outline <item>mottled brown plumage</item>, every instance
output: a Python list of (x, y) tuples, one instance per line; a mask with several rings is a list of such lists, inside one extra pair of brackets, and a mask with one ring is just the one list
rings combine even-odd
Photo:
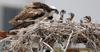
[[(49, 15), (49, 12), (51, 15), (51, 11), (56, 11), (54, 12), (58, 13), (58, 10), (56, 9), (51, 8), (47, 5), (43, 3), (37, 2), (36, 2), (32, 3), (32, 4), (25, 7), (19, 14), (9, 21), (9, 23), (13, 25), (14, 26), (18, 26), (23, 23), (23, 19), (24, 20), (29, 20), (27, 19), (31, 20), (29, 19), (34, 20), (45, 15), (46, 11)], [(44, 17), (48, 17), (48, 20), (50, 16), (51, 17), (54, 18), (52, 16), (48, 15)], [(21, 20), (22, 22), (18, 22), (18, 20)], [(52, 18), (50, 18), (50, 19), (51, 19)]]
[(9, 21), (9, 23), (15, 26), (21, 23), (18, 23), (18, 20), (23, 20), (32, 19), (36, 19), (38, 17), (42, 17), (38, 15), (43, 15), (44, 13), (45, 12), (41, 9), (35, 9), (28, 7), (30, 8), (26, 8), (22, 10), (19, 14)]

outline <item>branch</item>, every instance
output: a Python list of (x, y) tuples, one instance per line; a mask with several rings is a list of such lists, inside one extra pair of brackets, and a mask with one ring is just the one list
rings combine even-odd
[(65, 46), (64, 52), (66, 52), (68, 48), (71, 38), (73, 34), (73, 30), (72, 32), (69, 36), (67, 43)]
[(82, 33), (81, 35), (91, 42), (92, 42), (95, 47), (94, 47), (96, 52), (98, 52), (96, 47), (97, 47), (95, 42), (86, 36), (84, 36), (86, 35)]
[(54, 52), (54, 49), (48, 44), (44, 42), (41, 42), (52, 50), (50, 51), (53, 52)]

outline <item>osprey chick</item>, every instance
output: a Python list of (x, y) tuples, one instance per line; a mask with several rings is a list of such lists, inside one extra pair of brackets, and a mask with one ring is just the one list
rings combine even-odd
[(61, 15), (60, 20), (63, 20), (64, 14), (67, 12), (65, 10), (61, 10), (60, 15)]
[(95, 29), (95, 24), (91, 22), (91, 16), (86, 16), (83, 18), (84, 19), (80, 21), (80, 25), (85, 28), (88, 28)]
[(74, 13), (69, 13), (70, 17), (69, 16), (66, 20), (67, 23), (72, 23), (72, 21), (75, 15)]
[(62, 23), (63, 22), (64, 14), (67, 12), (65, 10), (61, 10), (60, 13), (60, 18), (58, 22)]
[(67, 20), (72, 21), (75, 15), (74, 13), (69, 13), (70, 17), (68, 18), (67, 19)]

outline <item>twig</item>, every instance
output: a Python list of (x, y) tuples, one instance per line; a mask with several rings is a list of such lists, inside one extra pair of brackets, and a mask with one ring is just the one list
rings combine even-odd
[(98, 52), (96, 46), (97, 48), (96, 43), (86, 36), (84, 36), (86, 35), (82, 33), (81, 35), (91, 42), (93, 43), (95, 50), (95, 52)]
[(53, 52), (54, 52), (54, 49), (48, 44), (44, 42), (41, 42), (52, 50), (50, 51)]
[(68, 48), (71, 38), (73, 34), (73, 30), (72, 32), (69, 36), (67, 43), (65, 46), (66, 46), (64, 50), (64, 52), (66, 52)]

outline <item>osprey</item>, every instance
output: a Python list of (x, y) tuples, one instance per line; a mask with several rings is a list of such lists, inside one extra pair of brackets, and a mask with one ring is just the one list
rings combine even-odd
[[(16, 27), (20, 26), (20, 25), (23, 26), (22, 23), (23, 25), (23, 22), (19, 23), (18, 20), (23, 20), (21, 21), (26, 20), (28, 19), (29, 20), (34, 20), (44, 16), (45, 17), (46, 17), (51, 20), (53, 17), (54, 12), (55, 13), (58, 14), (59, 13), (57, 9), (55, 7), (47, 5), (47, 4), (42, 3), (38, 2), (34, 2), (33, 4), (32, 2), (32, 5), (27, 6), (16, 16), (11, 20), (10, 19), (9, 23)], [(26, 27), (25, 24), (24, 27)], [(20, 28), (22, 27), (18, 27)], [(34, 23), (33, 22), (33, 24), (34, 24)]]
[(25, 7), (19, 14), (9, 21), (9, 23), (13, 25), (14, 26), (21, 24), (22, 23), (17, 22), (20, 20), (23, 20), (21, 21), (26, 20), (34, 20), (40, 17), (43, 17), (41, 16), (45, 14), (43, 10), (44, 9), (34, 9), (30, 7)]
[(65, 10), (61, 10), (60, 15), (61, 15), (60, 20), (63, 20), (64, 14), (67, 12)]
[(60, 15), (60, 22), (62, 23), (63, 22), (64, 14), (67, 12), (65, 10), (61, 10), (60, 13), (61, 17)]
[(88, 28), (95, 29), (95, 24), (91, 22), (91, 16), (86, 16), (83, 18), (84, 19), (80, 21), (80, 25), (85, 28)]
[(72, 21), (75, 15), (73, 14), (75, 13), (69, 13), (70, 17), (66, 19), (66, 22), (69, 23), (74, 23)]
[(75, 15), (73, 14), (75, 13), (69, 13), (70, 17), (66, 19), (69, 21), (72, 21)]

